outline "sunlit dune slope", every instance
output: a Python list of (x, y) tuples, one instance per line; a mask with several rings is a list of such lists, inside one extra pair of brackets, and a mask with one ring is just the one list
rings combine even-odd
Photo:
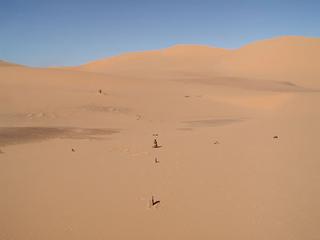
[(100, 72), (119, 75), (128, 75), (134, 77), (165, 77), (167, 78), (189, 76), (216, 77), (234, 77), (250, 79), (257, 79), (270, 80), (295, 84), (307, 87), (320, 87), (320, 38), (292, 37), (280, 37), (273, 39), (255, 42), (235, 50), (229, 50), (207, 46), (187, 45), (179, 45), (161, 50), (132, 53), (128, 53), (88, 63), (71, 69), (76, 70), (96, 72)]

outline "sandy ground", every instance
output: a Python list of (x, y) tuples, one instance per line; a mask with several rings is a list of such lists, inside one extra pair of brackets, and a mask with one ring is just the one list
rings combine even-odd
[[(236, 64), (229, 66), (235, 71), (231, 74), (209, 75), (210, 66), (183, 69), (182, 57), (168, 70), (165, 59), (159, 66), (164, 67), (158, 71), (148, 68), (142, 71), (143, 66), (123, 74), (118, 74), (120, 67), (108, 72), (79, 69), (36, 69), (0, 63), (0, 239), (6, 240), (157, 239), (236, 239), (283, 240), (320, 239), (320, 171), (318, 136), (320, 132), (319, 79), (311, 78), (304, 84), (302, 79), (291, 79), (290, 74), (280, 79), (282, 73), (266, 71), (266, 77), (262, 79), (256, 77), (258, 73), (249, 76), (244, 67), (241, 73)], [(208, 54), (205, 47), (197, 52), (194, 48), (189, 54), (196, 56), (204, 55), (204, 59), (223, 55), (225, 51), (219, 50), (217, 54)], [(152, 197), (161, 202), (152, 207), (151, 201)], [(185, 52), (178, 48), (173, 55), (178, 56)], [(155, 137), (160, 147), (152, 148)], [(225, 64), (221, 59), (216, 64)], [(286, 67), (290, 64), (283, 60)]]

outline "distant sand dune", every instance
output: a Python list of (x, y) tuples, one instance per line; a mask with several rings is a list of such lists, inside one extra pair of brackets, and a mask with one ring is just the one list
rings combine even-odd
[(73, 67), (74, 70), (97, 72), (127, 76), (129, 75), (133, 76), (148, 77), (158, 76), (163, 77), (175, 75), (192, 74), (203, 74), (209, 77), (234, 77), (250, 79), (269, 79), (273, 81), (288, 82), (302, 86), (320, 88), (320, 70), (319, 66), (320, 58), (320, 38), (292, 37), (280, 37), (272, 39), (254, 42), (238, 49), (234, 50), (221, 49), (207, 46), (189, 45), (179, 45), (162, 50), (133, 53), (129, 53), (88, 63), (78, 67)]
[(0, 60), (0, 67), (18, 67), (16, 66), (22, 67), (22, 65), (17, 64), (4, 61)]

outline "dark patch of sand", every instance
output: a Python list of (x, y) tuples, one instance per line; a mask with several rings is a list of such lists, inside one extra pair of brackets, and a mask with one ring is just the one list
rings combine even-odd
[[(231, 124), (243, 121), (245, 119), (235, 118), (229, 118), (225, 119), (208, 119), (202, 120), (184, 121), (183, 123), (187, 124), (189, 128), (192, 127), (213, 127), (225, 125)], [(184, 129), (186, 129), (185, 127)]]
[(0, 127), (0, 146), (19, 144), (46, 140), (58, 138), (67, 139), (94, 139), (96, 140), (103, 139), (103, 136), (117, 133), (120, 131), (117, 129), (106, 129), (94, 128), (95, 129), (88, 128), (83, 128), (61, 127)]
[(107, 106), (91, 105), (86, 105), (88, 106), (84, 106), (81, 108), (87, 111), (99, 112), (106, 113), (128, 113), (129, 111), (129, 109), (128, 108), (120, 107)]

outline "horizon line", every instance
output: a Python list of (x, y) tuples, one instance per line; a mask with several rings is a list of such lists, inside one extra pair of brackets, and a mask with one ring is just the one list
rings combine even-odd
[(133, 54), (149, 52), (156, 51), (161, 51), (172, 48), (182, 46), (189, 46), (206, 47), (214, 49), (222, 49), (232, 51), (240, 49), (252, 44), (260, 42), (268, 41), (273, 40), (284, 38), (296, 38), (315, 39), (319, 39), (320, 41), (320, 37), (309, 36), (299, 35), (279, 35), (268, 38), (259, 39), (248, 42), (236, 48), (228, 48), (215, 46), (214, 44), (207, 44), (185, 43), (181, 43), (169, 45), (170, 46), (154, 49), (153, 49), (126, 51), (120, 52), (117, 54), (110, 55), (105, 57), (91, 60), (85, 62), (77, 65), (62, 65), (34, 66), (17, 62), (6, 59), (4, 59), (0, 58), (0, 62), (4, 62), (9, 64), (33, 68), (40, 68), (44, 69), (49, 68), (58, 68), (77, 67), (91, 63), (112, 58), (129, 54)]

